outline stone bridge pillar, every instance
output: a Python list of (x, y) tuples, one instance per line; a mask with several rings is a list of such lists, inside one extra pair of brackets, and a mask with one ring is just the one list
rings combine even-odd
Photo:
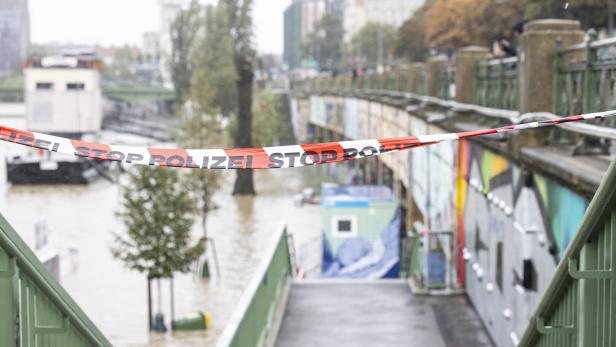
[(520, 45), (518, 54), (520, 66), (518, 70), (519, 78), (519, 104), (521, 113), (536, 112), (552, 112), (553, 108), (554, 78), (554, 71), (556, 43), (559, 38), (565, 46), (576, 44), (584, 41), (584, 33), (581, 29), (580, 22), (572, 20), (545, 19), (532, 21), (525, 25), (524, 32), (520, 38)]
[(475, 88), (476, 80), (475, 76), (476, 72), (476, 66), (478, 61), (489, 59), (490, 53), (489, 48), (476, 46), (469, 46), (458, 50), (456, 54), (456, 92), (455, 101), (468, 104), (473, 104), (475, 100)]
[[(519, 65), (518, 70), (518, 86), (519, 110), (521, 114), (532, 112), (552, 112), (554, 108), (554, 87), (556, 52), (556, 41), (561, 39), (564, 46), (576, 44), (584, 41), (584, 33), (580, 28), (580, 22), (573, 20), (545, 19), (532, 21), (525, 25), (524, 32), (520, 38), (520, 46), (518, 52)], [(515, 156), (520, 156), (522, 147), (537, 147), (545, 145), (548, 141), (550, 129), (546, 128), (516, 133), (510, 142), (510, 149)]]
[(427, 96), (436, 97), (438, 94), (438, 87), (439, 69), (448, 63), (447, 57), (443, 55), (433, 57), (429, 58), (426, 64), (426, 84), (425, 95)]

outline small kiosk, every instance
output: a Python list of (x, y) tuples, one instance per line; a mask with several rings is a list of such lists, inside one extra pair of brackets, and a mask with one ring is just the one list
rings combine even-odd
[(400, 225), (399, 205), (389, 187), (374, 185), (348, 186), (340, 186), (323, 185), (321, 189), (321, 215), (323, 235), (322, 278), (361, 278), (366, 279), (389, 278), (397, 278), (399, 270)]

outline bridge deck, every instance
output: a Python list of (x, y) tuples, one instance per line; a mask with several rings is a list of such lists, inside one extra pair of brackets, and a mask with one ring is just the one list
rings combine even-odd
[(436, 347), (467, 346), (487, 347), (492, 345), (477, 316), (468, 303), (465, 296), (439, 297), (413, 296), (407, 283), (403, 281), (352, 282), (348, 281), (311, 281), (292, 284), (289, 298), (275, 347), (304, 347), (321, 346), (350, 347), (427, 346)]

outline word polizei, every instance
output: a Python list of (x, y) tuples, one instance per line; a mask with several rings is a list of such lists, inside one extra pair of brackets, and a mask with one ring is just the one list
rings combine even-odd
[(157, 166), (200, 169), (270, 169), (299, 167), (324, 164), (369, 157), (382, 154), (436, 144), (441, 142), (549, 126), (566, 123), (605, 118), (616, 115), (616, 111), (603, 112), (551, 119), (490, 129), (467, 132), (382, 139), (347, 141), (258, 148), (206, 149), (173, 149), (120, 146), (94, 143), (70, 139), (39, 133), (20, 130), (0, 125), (0, 140), (53, 152), (93, 159)]

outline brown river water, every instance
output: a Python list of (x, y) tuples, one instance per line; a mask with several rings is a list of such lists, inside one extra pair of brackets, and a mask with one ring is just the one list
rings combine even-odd
[[(122, 232), (123, 226), (115, 216), (120, 204), (121, 191), (119, 186), (100, 179), (87, 186), (6, 186), (4, 157), (12, 154), (15, 149), (12, 144), (0, 144), (0, 211), (30, 246), (34, 245), (35, 224), (43, 220), (51, 233), (50, 244), (61, 250), (76, 249), (75, 268), (60, 279), (64, 287), (109, 340), (116, 346), (213, 346), (224, 328), (244, 290), (253, 276), (254, 272), (281, 223), (286, 222), (290, 233), (294, 235), (295, 245), (304, 267), (311, 268), (318, 266), (320, 239), (319, 205), (294, 206), (293, 195), (299, 193), (318, 177), (316, 168), (257, 171), (256, 176), (257, 196), (253, 198), (230, 196), (235, 172), (225, 172), (225, 184), (215, 197), (215, 203), (221, 207), (212, 212), (208, 221), (209, 235), (215, 240), (220, 266), (220, 278), (212, 262), (212, 280), (202, 280), (192, 273), (179, 275), (174, 280), (176, 318), (186, 317), (197, 311), (209, 312), (213, 318), (213, 328), (205, 332), (154, 334), (147, 333), (147, 300), (145, 275), (125, 269), (122, 263), (111, 256), (110, 247), (115, 232)], [(162, 281), (162, 310), (168, 322), (170, 316), (169, 281)], [(154, 312), (158, 307), (157, 284), (153, 283)], [(199, 225), (195, 222), (194, 234), (196, 239), (202, 234)]]

